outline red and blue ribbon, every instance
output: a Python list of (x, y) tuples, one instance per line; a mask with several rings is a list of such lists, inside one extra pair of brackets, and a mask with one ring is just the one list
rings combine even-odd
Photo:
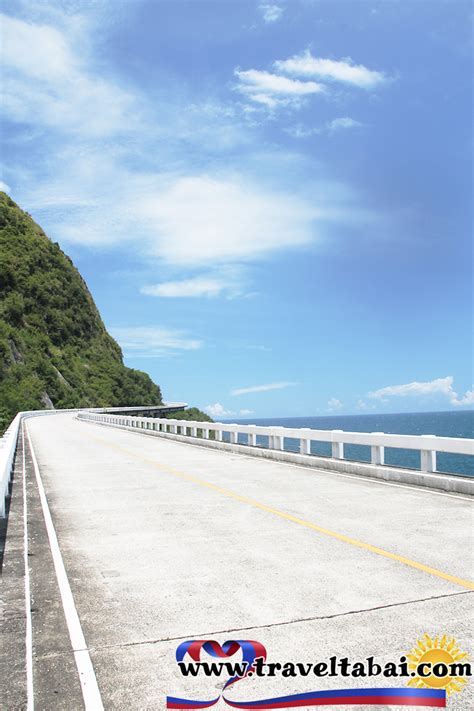
[(310, 706), (347, 705), (361, 704), (374, 706), (381, 705), (418, 706), (441, 708), (446, 708), (446, 690), (398, 688), (389, 688), (348, 689), (311, 692), (248, 702), (232, 701), (223, 697), (226, 704), (232, 707), (242, 709), (269, 709), (306, 707)]
[(210, 701), (194, 701), (172, 697), (167, 697), (167, 709), (193, 709), (206, 708), (216, 704), (221, 697), (226, 704), (234, 708), (243, 709), (270, 709), (338, 705), (386, 705), (409, 706), (436, 708), (446, 708), (446, 690), (429, 689), (395, 688), (389, 687), (385, 688), (347, 689), (311, 692), (247, 702), (228, 700), (224, 695)]

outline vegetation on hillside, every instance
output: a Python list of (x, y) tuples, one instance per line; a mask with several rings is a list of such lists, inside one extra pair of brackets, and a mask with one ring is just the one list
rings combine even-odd
[(61, 408), (89, 406), (158, 405), (162, 403), (161, 389), (145, 373), (124, 366), (120, 347), (107, 332), (85, 282), (68, 257), (46, 236), (41, 228), (4, 193), (0, 194), (0, 427), (11, 420), (17, 411), (52, 407)]
[(178, 419), (192, 421), (200, 421), (213, 422), (213, 419), (208, 415), (206, 413), (195, 407), (192, 407), (182, 411), (167, 414), (166, 417), (170, 419)]

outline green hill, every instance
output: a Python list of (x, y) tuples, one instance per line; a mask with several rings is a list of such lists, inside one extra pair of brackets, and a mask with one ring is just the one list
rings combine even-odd
[(41, 228), (4, 193), (0, 194), (0, 420), (9, 421), (19, 410), (92, 406), (137, 405), (157, 405), (163, 403), (160, 388), (144, 373), (124, 366), (120, 347), (107, 332), (87, 286), (70, 259), (45, 234)]

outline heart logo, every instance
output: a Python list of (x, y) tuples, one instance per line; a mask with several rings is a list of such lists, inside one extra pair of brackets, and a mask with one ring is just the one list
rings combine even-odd
[(180, 644), (176, 651), (176, 658), (177, 662), (181, 662), (187, 653), (195, 662), (201, 661), (201, 652), (203, 651), (215, 658), (228, 658), (232, 656), (240, 650), (242, 651), (242, 662), (247, 664), (245, 676), (234, 676), (227, 681), (223, 689), (248, 675), (250, 671), (253, 672), (255, 659), (261, 657), (265, 660), (267, 656), (265, 647), (259, 642), (252, 640), (230, 640), (225, 642), (222, 646), (215, 640), (189, 640)]

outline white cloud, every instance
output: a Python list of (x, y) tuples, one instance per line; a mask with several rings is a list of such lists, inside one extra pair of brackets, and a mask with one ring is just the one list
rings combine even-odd
[(213, 419), (216, 418), (230, 416), (234, 416), (235, 412), (226, 409), (221, 403), (217, 402), (216, 403), (207, 405), (203, 410), (210, 415)]
[(262, 14), (263, 19), (265, 23), (272, 23), (278, 21), (282, 16), (285, 9), (280, 6), (275, 4), (265, 3), (261, 3), (258, 8)]
[(131, 356), (135, 355), (146, 356), (166, 355), (172, 352), (182, 350), (186, 351), (199, 349), (202, 344), (200, 340), (187, 338), (182, 331), (157, 327), (114, 327), (109, 330), (114, 338), (116, 338), (123, 350)]
[(364, 400), (360, 399), (357, 402), (357, 406), (356, 404), (357, 409), (362, 410), (366, 410), (368, 406), (366, 402)]
[(360, 122), (348, 117), (339, 117), (325, 123), (319, 127), (306, 127), (301, 124), (296, 124), (283, 130), (294, 138), (301, 139), (307, 138), (311, 136), (327, 133), (333, 133), (340, 130), (361, 127), (364, 125)]
[(302, 81), (292, 79), (265, 71), (252, 69), (248, 70), (242, 70), (236, 69), (235, 74), (239, 80), (236, 89), (245, 95), (251, 100), (258, 103), (267, 105), (270, 109), (280, 105), (296, 107), (300, 105), (302, 98), (314, 94), (324, 92), (324, 85), (311, 81)]
[(246, 270), (238, 265), (225, 265), (213, 271), (187, 278), (143, 286), (139, 291), (143, 294), (165, 298), (191, 298), (224, 296), (229, 299), (241, 296), (251, 296), (243, 291), (246, 279)]
[(249, 344), (251, 345), (246, 345), (242, 347), (248, 350), (253, 350), (265, 352), (271, 352), (272, 348), (262, 345), (257, 345)]
[(279, 60), (274, 63), (275, 68), (279, 71), (295, 76), (306, 77), (315, 77), (323, 80), (341, 82), (365, 89), (373, 89), (386, 81), (385, 73), (369, 69), (362, 65), (355, 65), (350, 58), (335, 60), (313, 57), (309, 49), (307, 50), (286, 60)]
[(301, 124), (296, 124), (296, 125), (288, 127), (284, 129), (285, 133), (297, 139), (302, 139), (307, 138), (311, 136), (321, 134), (323, 131), (323, 129), (319, 127), (306, 127)]
[(451, 375), (446, 377), (424, 382), (419, 382), (415, 381), (410, 383), (393, 386), (388, 386), (372, 392), (368, 392), (368, 397), (383, 400), (392, 397), (423, 396), (432, 395), (443, 395), (447, 397), (451, 405), (456, 406), (464, 406), (474, 404), (474, 391), (470, 390), (466, 391), (465, 395), (461, 397), (454, 391), (453, 386), (454, 379)]
[[(170, 264), (193, 267), (201, 265), (233, 265), (260, 258), (277, 250), (309, 244), (319, 237), (316, 221), (337, 219), (332, 211), (338, 209), (341, 219), (345, 218), (338, 203), (330, 210), (327, 196), (318, 198), (320, 205), (316, 208), (314, 196), (302, 197), (259, 182), (245, 174), (194, 175), (178, 177), (129, 170), (117, 157), (89, 153), (76, 155), (72, 149), (61, 156), (64, 172), (59, 171), (52, 180), (33, 184), (23, 200), (33, 211), (45, 211), (50, 235), (64, 241), (97, 246), (129, 244), (140, 254), (159, 258)], [(225, 272), (212, 277), (221, 281), (224, 276), (232, 292), (239, 287), (240, 277), (233, 277)], [(41, 213), (35, 215), (39, 221), (44, 220)]]
[(215, 278), (199, 277), (178, 281), (173, 281), (165, 282), (154, 285), (142, 287), (140, 291), (144, 294), (153, 296), (170, 298), (197, 297), (205, 296), (212, 297), (219, 295), (226, 287), (224, 283)]
[(23, 74), (39, 80), (51, 81), (55, 79), (66, 80), (77, 70), (77, 61), (70, 49), (65, 38), (58, 29), (47, 25), (31, 24), (2, 13), (0, 17), (2, 29), (2, 59), (6, 66), (17, 70)]
[(247, 180), (238, 178), (216, 178), (204, 175), (179, 178), (168, 187), (138, 198), (135, 205), (141, 220), (146, 222), (149, 235), (148, 240), (150, 252), (170, 263), (194, 265), (210, 263), (223, 263), (255, 258), (281, 248), (306, 244), (312, 241), (313, 233), (311, 223), (316, 216), (316, 211), (309, 203), (297, 197), (265, 189)]
[(137, 100), (115, 84), (95, 77), (84, 69), (79, 54), (75, 52), (65, 34), (55, 27), (43, 24), (31, 24), (7, 15), (1, 15), (2, 33), (2, 63), (3, 67), (2, 88), (3, 111), (11, 120), (42, 126), (52, 127), (61, 131), (96, 137), (129, 130), (137, 113)]
[(292, 382), (278, 382), (280, 383), (264, 384), (255, 386), (233, 389), (230, 394), (234, 396), (241, 395), (251, 393), (263, 392), (286, 388), (289, 387), (294, 386), (298, 383)]
[(4, 182), (0, 180), (0, 190), (9, 194), (11, 193), (11, 189), (9, 185)]
[[(135, 254), (153, 264), (153, 257), (162, 261), (162, 270), (171, 265), (192, 270), (190, 277), (194, 278), (199, 267), (213, 269), (198, 275), (228, 284), (225, 295), (233, 297), (247, 290), (244, 268), (250, 263), (282, 250), (296, 249), (313, 244), (324, 238), (331, 224), (370, 225), (378, 216), (360, 203), (360, 196), (347, 185), (323, 180), (295, 187), (291, 186), (291, 172), (304, 166), (298, 155), (260, 155), (241, 172), (229, 170), (205, 174), (179, 176), (148, 172), (141, 165), (133, 169), (128, 165), (126, 152), (105, 153), (101, 149), (77, 150), (72, 146), (56, 154), (57, 166), (54, 176), (35, 180), (34, 175), (22, 177), (23, 193), (17, 196), (55, 240), (89, 246), (110, 248), (117, 245), (133, 249)], [(242, 270), (242, 274), (230, 274), (229, 267)]]
[(219, 402), (213, 403), (215, 404), (210, 404), (203, 408), (212, 418), (225, 418), (232, 417), (236, 415), (245, 416), (252, 414), (255, 411), (248, 409), (241, 409), (237, 411), (227, 409)]
[(327, 129), (331, 132), (337, 131), (342, 129), (346, 129), (360, 127), (363, 125), (362, 123), (353, 119), (349, 117), (339, 117), (341, 118), (336, 118), (326, 124)]
[(267, 92), (271, 94), (282, 95), (303, 95), (324, 92), (324, 87), (316, 82), (310, 81), (303, 81), (291, 79), (265, 71), (252, 69), (248, 70), (242, 70), (236, 69), (235, 74), (239, 79), (241, 83), (240, 89), (245, 92)]
[(339, 399), (335, 398), (331, 398), (328, 402), (328, 409), (329, 411), (333, 411), (341, 409), (343, 406), (343, 404)]
[(450, 400), (452, 405), (457, 406), (465, 406), (474, 405), (474, 390), (467, 390), (463, 397), (459, 397), (455, 392)]
[(452, 390), (453, 379), (452, 375), (447, 377), (427, 382), (419, 382), (415, 381), (410, 383), (393, 386), (388, 386), (369, 393), (368, 397), (379, 399), (395, 396), (423, 395), (437, 393), (441, 393), (447, 395), (451, 394)]

